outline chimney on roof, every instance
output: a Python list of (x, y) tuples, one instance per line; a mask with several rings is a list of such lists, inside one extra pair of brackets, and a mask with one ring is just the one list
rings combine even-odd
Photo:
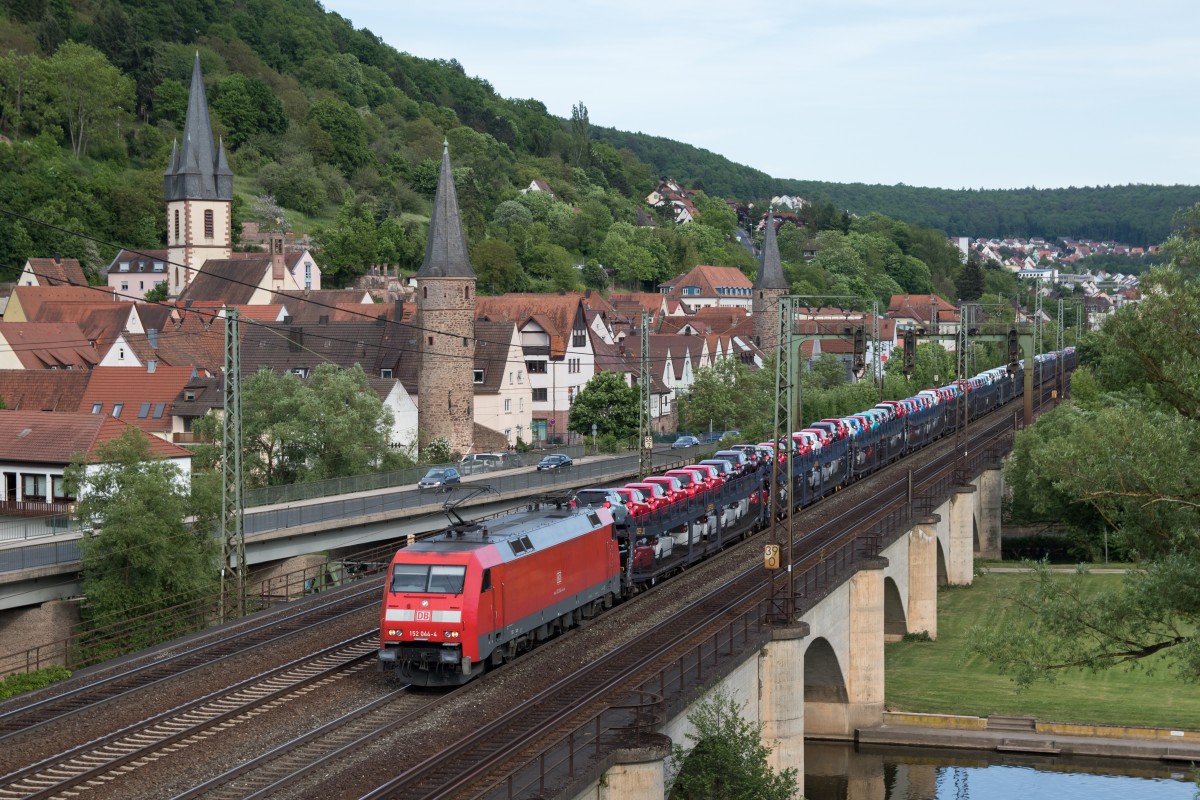
[[(283, 246), (284, 241), (281, 233), (272, 233), (270, 241), (270, 248), (272, 271), (272, 281), (277, 284), (282, 284), (285, 268)], [(280, 285), (274, 288), (282, 288)]]

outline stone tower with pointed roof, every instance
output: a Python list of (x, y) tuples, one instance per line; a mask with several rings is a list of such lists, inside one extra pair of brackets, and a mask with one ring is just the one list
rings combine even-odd
[(418, 384), (418, 428), (421, 447), (439, 437), (447, 438), (453, 450), (464, 454), (471, 451), (474, 439), (474, 332), (476, 276), (470, 263), (459, 211), (447, 145), (445, 145), (429, 228), (424, 260), (416, 276), (416, 324), (419, 337), (420, 370)]
[(177, 298), (207, 259), (229, 259), (231, 254), (231, 216), (233, 193), (233, 175), (228, 165), (223, 143), (214, 145), (198, 52), (194, 61), (182, 143), (175, 142), (169, 164), (164, 174), (164, 193), (167, 204), (168, 281), (170, 295)]
[(776, 235), (775, 221), (772, 211), (767, 219), (759, 271), (752, 288), (752, 324), (755, 343), (767, 356), (776, 353), (779, 341), (778, 299), (789, 291), (789, 285), (783, 273)]

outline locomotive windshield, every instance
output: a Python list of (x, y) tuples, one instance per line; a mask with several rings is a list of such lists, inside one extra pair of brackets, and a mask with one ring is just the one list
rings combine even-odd
[(464, 589), (466, 566), (407, 564), (395, 564), (393, 571), (391, 585), (391, 592), (454, 594), (461, 594)]

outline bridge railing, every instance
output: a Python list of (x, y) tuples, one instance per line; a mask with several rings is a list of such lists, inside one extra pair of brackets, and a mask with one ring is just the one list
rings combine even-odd
[[(432, 468), (456, 466), (463, 474), (473, 474), (470, 469), (459, 463), (423, 464), (398, 470), (250, 489), (244, 492), (244, 502), (247, 508), (313, 499), (382, 489), (414, 486)], [(502, 468), (507, 469), (536, 464), (544, 453), (532, 450), (523, 454), (518, 454), (512, 467)], [(584, 448), (581, 444), (559, 447), (545, 452), (565, 453), (573, 458), (584, 457)]]
[[(408, 510), (434, 511), (448, 496), (441, 491), (404, 488), (395, 491), (333, 499), (323, 502), (306, 502), (284, 507), (258, 510), (248, 509), (244, 519), (244, 531), (249, 534), (380, 514), (389, 515)], [(578, 460), (570, 468), (542, 471), (500, 472), (489, 474), (486, 479), (469, 482), (467, 486), (490, 485), (498, 495), (519, 496), (542, 493), (581, 484), (602, 485), (606, 481), (618, 481), (637, 472), (639, 464), (638, 454)], [(671, 463), (655, 465), (656, 472), (705, 458), (714, 447), (682, 451)]]

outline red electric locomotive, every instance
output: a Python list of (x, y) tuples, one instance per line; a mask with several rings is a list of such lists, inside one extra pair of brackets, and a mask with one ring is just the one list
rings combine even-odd
[(620, 558), (611, 513), (605, 509), (562, 508), (522, 511), (485, 522), (456, 527), (397, 551), (387, 577), (381, 613), (378, 667), (397, 671), (401, 677), (419, 686), (461, 685), (482, 672), (488, 663), (498, 664), (611, 605), (621, 594)]

